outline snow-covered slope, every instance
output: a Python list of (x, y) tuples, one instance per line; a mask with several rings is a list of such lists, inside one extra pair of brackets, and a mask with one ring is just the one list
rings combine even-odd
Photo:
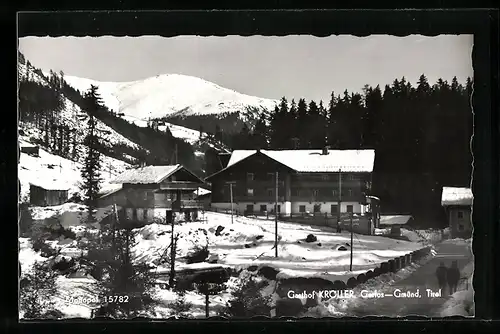
[(100, 82), (72, 76), (65, 76), (65, 80), (73, 87), (80, 90), (87, 90), (91, 84), (99, 87), (104, 102), (111, 110), (139, 119), (146, 120), (150, 118), (160, 118), (171, 115), (183, 116), (196, 115), (222, 114), (238, 112), (243, 112), (250, 107), (259, 108), (263, 107), (269, 109), (274, 108), (277, 101), (242, 94), (196, 77), (174, 74), (164, 74), (142, 80), (130, 82)]
[[(21, 185), (21, 199), (26, 200), (29, 195), (29, 184), (32, 182), (37, 184), (41, 182), (48, 183), (54, 183), (69, 188), (69, 193), (80, 192), (78, 184), (82, 181), (80, 173), (81, 164), (50, 153), (40, 148), (39, 151), (39, 157), (35, 157), (24, 153), (20, 154), (20, 162), (18, 166), (18, 175)], [(103, 179), (103, 186), (105, 187), (109, 180), (122, 173), (129, 165), (122, 161), (105, 156), (101, 156), (101, 176)], [(21, 146), (27, 145), (26, 137), (22, 136), (19, 141)]]
[[(80, 107), (64, 96), (63, 101), (64, 106), (58, 115), (57, 120), (58, 125), (66, 125), (75, 130), (77, 141), (82, 144), (86, 132), (84, 132), (86, 125), (85, 121), (86, 113), (81, 110)], [(97, 128), (104, 144), (111, 148), (116, 145), (119, 144), (125, 145), (135, 149), (140, 149), (140, 146), (125, 137), (101, 121), (97, 119)], [(30, 81), (36, 82), (45, 86), (49, 86), (47, 80), (38, 73), (36, 73), (34, 68), (30, 67), (30, 68), (23, 64), (18, 64), (18, 70), (19, 76), (24, 77), (28, 76)], [(19, 128), (26, 132), (29, 132), (32, 139), (41, 139), (41, 132), (33, 128), (31, 124), (24, 124), (20, 123)]]

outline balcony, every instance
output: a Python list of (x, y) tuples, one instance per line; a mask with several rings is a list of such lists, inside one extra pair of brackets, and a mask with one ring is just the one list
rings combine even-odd
[(199, 183), (189, 182), (177, 181), (179, 182), (173, 181), (168, 183), (160, 185), (160, 190), (196, 190), (204, 184)]
[(154, 208), (178, 211), (185, 209), (203, 209), (203, 203), (199, 201), (192, 199), (170, 200), (164, 197), (159, 196), (155, 196)]

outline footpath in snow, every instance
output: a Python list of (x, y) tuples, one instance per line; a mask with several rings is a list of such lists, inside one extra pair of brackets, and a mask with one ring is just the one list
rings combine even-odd
[[(417, 269), (407, 277), (385, 288), (378, 290), (381, 292), (391, 294), (398, 289), (402, 292), (420, 292), (420, 298), (401, 298), (389, 297), (369, 299), (362, 299), (358, 300), (355, 306), (350, 310), (352, 315), (359, 316), (388, 316), (393, 317), (416, 316), (439, 317), (443, 316), (442, 310), (445, 304), (450, 298), (448, 291), (442, 291), (442, 297), (428, 297), (426, 290), (439, 291), (435, 273), (436, 269), (442, 261), (447, 267), (451, 266), (452, 261), (457, 261), (462, 277), (470, 275), (470, 264), (473, 260), (473, 256), (471, 251), (469, 241), (460, 240), (448, 240), (441, 243), (436, 246), (436, 255), (426, 263)], [(452, 314), (449, 313), (444, 316), (457, 315), (464, 315), (462, 311), (461, 314)]]

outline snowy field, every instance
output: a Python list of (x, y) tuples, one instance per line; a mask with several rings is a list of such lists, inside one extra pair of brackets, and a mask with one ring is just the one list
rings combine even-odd
[[(203, 245), (208, 243), (209, 252), (218, 258), (217, 263), (237, 268), (246, 268), (252, 265), (273, 267), (279, 270), (278, 278), (295, 277), (320, 277), (332, 280), (345, 279), (379, 266), (380, 263), (421, 248), (421, 244), (382, 237), (355, 234), (353, 241), (353, 272), (349, 272), (350, 252), (350, 232), (334, 233), (333, 229), (281, 222), (279, 224), (278, 236), (279, 234), (278, 258), (274, 258), (274, 222), (244, 217), (235, 217), (232, 225), (230, 215), (208, 212), (204, 222), (194, 222), (177, 225), (175, 233), (180, 233), (179, 246), (182, 254), (180, 260), (196, 245)], [(151, 224), (141, 230), (141, 240), (135, 249), (139, 259), (151, 263), (158, 260), (162, 251), (170, 242), (170, 226)], [(308, 243), (304, 240), (310, 233), (317, 237), (317, 241)], [(219, 225), (224, 228), (218, 237), (215, 233)]]

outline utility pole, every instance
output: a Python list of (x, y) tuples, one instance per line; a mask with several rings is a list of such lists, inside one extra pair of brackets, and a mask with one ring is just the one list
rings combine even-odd
[(341, 218), (341, 205), (342, 187), (342, 182), (341, 169), (339, 169), (339, 187), (338, 208), (338, 227), (340, 226)]
[(276, 194), (275, 199), (275, 256), (277, 259), (278, 255), (278, 202), (279, 198), (278, 189), (279, 191), (278, 182), (278, 173), (276, 170), (275, 177), (275, 190)]
[(235, 223), (234, 222), (234, 218), (233, 217), (234, 213), (234, 209), (233, 204), (234, 204), (233, 195), (233, 185), (235, 182), (233, 181), (228, 182), (226, 183), (229, 184), (230, 189), (230, 193), (231, 211), (231, 224)]
[(351, 212), (350, 215), (350, 225), (351, 233), (350, 250), (350, 270), (352, 273), (353, 255), (353, 212)]

